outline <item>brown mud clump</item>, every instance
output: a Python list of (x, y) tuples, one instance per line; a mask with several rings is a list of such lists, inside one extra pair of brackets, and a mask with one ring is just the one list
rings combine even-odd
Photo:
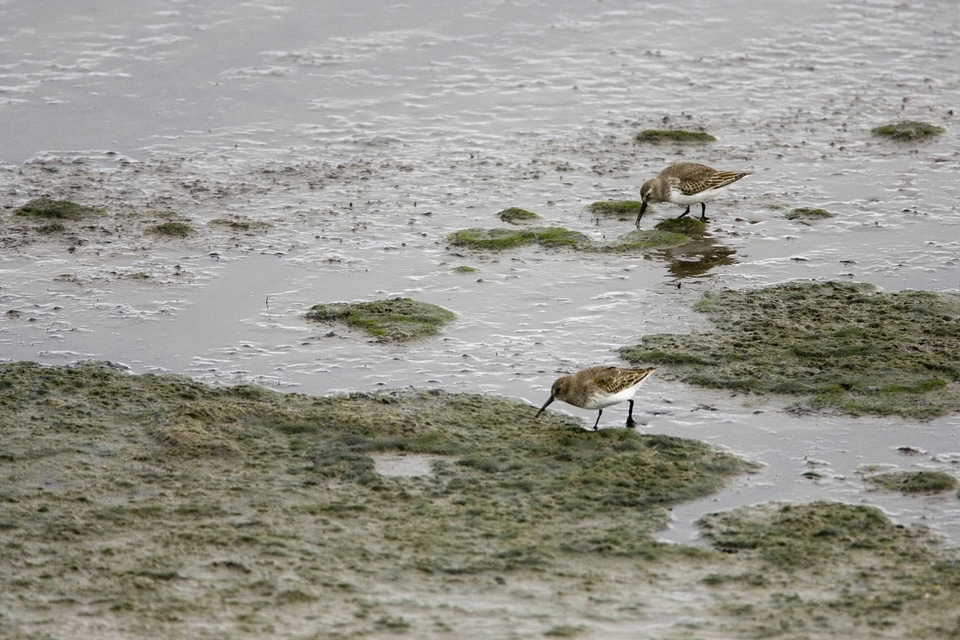
[(443, 307), (406, 298), (397, 297), (391, 299), (357, 303), (323, 303), (314, 305), (306, 315), (309, 320), (321, 322), (337, 322), (361, 330), (383, 342), (403, 342), (419, 339), (437, 334), (443, 326), (455, 319), (455, 314)]
[(917, 290), (885, 293), (868, 284), (832, 282), (819, 283), (797, 282), (757, 290), (708, 292), (696, 307), (717, 326), (714, 332), (694, 335), (660, 334), (644, 336), (640, 344), (620, 351), (629, 362), (661, 364), (685, 382), (713, 388), (725, 388), (747, 393), (789, 394), (807, 397), (795, 410), (832, 410), (852, 414), (896, 415), (924, 419), (960, 412), (960, 297)]

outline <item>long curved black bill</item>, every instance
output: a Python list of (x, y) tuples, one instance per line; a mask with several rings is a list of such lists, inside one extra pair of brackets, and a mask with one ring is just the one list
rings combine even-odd
[(535, 418), (539, 417), (540, 414), (554, 401), (554, 397), (552, 395), (541, 408), (535, 416)]
[(647, 207), (647, 202), (643, 200), (636, 222), (636, 226), (639, 226), (643, 213), (644, 215), (645, 210)]

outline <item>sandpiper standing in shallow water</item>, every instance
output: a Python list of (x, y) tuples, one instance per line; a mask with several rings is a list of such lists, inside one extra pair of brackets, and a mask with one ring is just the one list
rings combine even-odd
[(702, 208), (700, 220), (706, 222), (705, 210), (706, 202), (712, 200), (731, 184), (752, 172), (720, 171), (698, 163), (683, 162), (670, 165), (656, 177), (646, 181), (641, 188), (642, 203), (636, 223), (638, 227), (649, 202), (668, 202), (682, 206), (686, 205), (686, 209), (678, 218), (682, 217), (690, 213), (690, 205), (700, 203)]
[(643, 369), (632, 369), (601, 365), (587, 368), (576, 373), (559, 378), (552, 385), (550, 397), (537, 413), (536, 418), (555, 400), (560, 400), (581, 408), (600, 411), (592, 430), (597, 430), (603, 408), (625, 401), (629, 401), (629, 410), (626, 427), (633, 429), (636, 425), (632, 415), (634, 403), (633, 397), (640, 385), (657, 368)]

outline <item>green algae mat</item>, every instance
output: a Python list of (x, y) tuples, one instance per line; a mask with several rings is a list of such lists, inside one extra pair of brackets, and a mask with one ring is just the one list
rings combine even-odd
[(868, 284), (832, 282), (798, 282), (755, 290), (707, 293), (695, 307), (710, 319), (717, 330), (697, 335), (659, 334), (644, 336), (640, 345), (622, 348), (621, 353), (629, 362), (668, 365), (684, 382), (751, 393), (792, 394), (805, 398), (796, 409), (833, 410), (853, 414), (897, 415), (922, 419), (960, 412), (960, 296), (919, 291), (883, 292)]
[[(18, 363), (0, 365), (0, 421), (4, 442), (4, 466), (13, 479), (2, 487), (8, 508), (0, 529), (50, 543), (63, 536), (99, 540), (140, 518), (205, 528), (197, 536), (250, 549), (269, 542), (273, 534), (236, 530), (235, 522), (258, 517), (252, 503), (278, 506), (292, 517), (321, 521), (334, 516), (351, 530), (326, 532), (331, 542), (358, 551), (365, 543), (402, 565), (429, 571), (469, 572), (551, 564), (566, 553), (649, 554), (658, 548), (649, 535), (667, 522), (669, 506), (716, 491), (729, 478), (751, 468), (745, 461), (695, 441), (623, 430), (583, 431), (581, 422), (556, 415), (534, 421), (536, 409), (519, 401), (490, 396), (413, 391), (321, 397), (277, 393), (251, 386), (212, 388), (180, 376), (130, 375), (100, 362), (65, 368)], [(424, 478), (384, 478), (375, 472), (372, 455), (384, 452), (438, 456), (434, 475)], [(35, 475), (17, 473), (41, 460), (55, 492), (36, 492)], [(377, 539), (359, 540), (357, 529), (375, 528)], [(179, 562), (174, 556), (158, 562), (172, 571)], [(254, 490), (262, 493), (252, 498), (230, 492)], [(162, 497), (165, 486), (178, 486), (182, 489)]]
[(397, 343), (420, 339), (437, 334), (442, 328), (456, 317), (454, 313), (442, 307), (408, 298), (397, 297), (390, 299), (356, 303), (323, 303), (314, 305), (306, 314), (307, 319), (318, 322), (331, 323), (340, 323), (363, 331), (382, 342), (392, 342)]
[(608, 243), (595, 241), (583, 234), (560, 227), (532, 227), (522, 229), (500, 228), (487, 229), (473, 228), (456, 231), (448, 236), (448, 241), (452, 246), (477, 250), (492, 251), (502, 251), (530, 245), (538, 245), (545, 248), (565, 248), (585, 252), (621, 252), (642, 251), (679, 246), (689, 243), (690, 238), (679, 233), (656, 230), (645, 231), (637, 230), (629, 232)]
[(501, 220), (510, 224), (521, 224), (531, 222), (531, 221), (541, 219), (541, 216), (528, 210), (516, 207), (510, 207), (499, 212), (497, 215)]
[(591, 213), (598, 216), (613, 216), (620, 217), (624, 219), (635, 218), (639, 215), (639, 212), (642, 207), (642, 201), (637, 201), (628, 200), (624, 201), (601, 201), (593, 202), (584, 208)]
[(648, 129), (640, 132), (635, 135), (635, 141), (639, 143), (687, 143), (702, 144), (717, 141), (716, 137), (708, 133), (701, 131), (692, 131), (677, 129)]
[[(714, 587), (716, 601), (733, 619), (726, 637), (749, 638), (954, 638), (960, 631), (960, 596), (960, 564), (955, 553), (944, 554), (936, 550), (936, 541), (924, 530), (893, 525), (878, 508), (829, 502), (816, 502), (807, 504), (771, 503), (708, 515), (699, 522), (703, 536), (715, 546), (741, 559), (733, 571), (727, 566), (704, 577), (703, 582)], [(818, 589), (801, 576), (820, 576), (822, 581)], [(744, 592), (757, 595), (754, 599), (743, 599)], [(922, 616), (914, 617), (919, 610), (927, 610)]]
[(958, 480), (953, 476), (947, 473), (939, 471), (891, 471), (867, 476), (863, 479), (879, 489), (897, 491), (908, 494), (938, 493), (955, 490), (958, 485)]
[[(671, 505), (715, 491), (750, 464), (699, 442), (623, 429), (586, 431), (582, 422), (554, 413), (535, 420), (536, 408), (507, 398), (426, 390), (387, 391), (319, 397), (274, 392), (253, 386), (212, 387), (178, 375), (130, 374), (104, 362), (66, 367), (0, 363), (0, 636), (15, 638), (53, 637), (156, 638), (605, 637), (610, 624), (637, 630), (653, 620), (667, 620), (672, 638), (951, 637), (960, 630), (960, 563), (955, 553), (936, 549), (925, 530), (895, 526), (874, 508), (831, 504), (751, 507), (706, 517), (701, 526), (720, 551), (655, 543), (650, 534), (665, 524)], [(385, 454), (424, 458), (433, 464), (429, 474), (387, 475), (377, 465)]]
[(44, 219), (77, 220), (102, 214), (104, 210), (75, 203), (71, 201), (54, 199), (43, 197), (31, 201), (23, 205), (14, 211), (14, 215), (28, 217)]
[[(661, 239), (665, 241), (662, 248), (668, 248), (678, 245), (665, 244), (671, 241), (674, 236), (686, 237), (688, 241), (693, 238), (701, 238), (707, 230), (707, 224), (694, 217), (668, 217), (661, 220), (654, 225), (655, 232), (645, 231), (638, 231), (639, 237), (648, 237), (652, 240)], [(604, 216), (615, 217), (621, 220), (635, 221), (642, 207), (642, 201), (599, 201), (590, 204), (585, 209), (596, 216)]]
[(901, 122), (884, 125), (875, 128), (871, 130), (872, 134), (876, 136), (889, 138), (893, 140), (904, 142), (915, 141), (920, 141), (943, 134), (946, 130), (942, 127), (924, 122), (912, 121)]

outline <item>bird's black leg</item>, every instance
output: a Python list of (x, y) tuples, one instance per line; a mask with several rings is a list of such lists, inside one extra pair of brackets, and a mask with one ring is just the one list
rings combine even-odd
[(627, 428), (636, 428), (636, 424), (634, 420), (632, 415), (634, 406), (634, 400), (630, 399), (629, 401), (629, 410), (626, 425)]
[(708, 219), (706, 218), (705, 213), (705, 202), (700, 203), (702, 207), (702, 211), (700, 219), (703, 222), (707, 222)]
[(682, 218), (690, 213), (690, 206), (688, 205), (683, 213), (678, 216), (677, 219), (678, 219)]
[(602, 415), (602, 410), (601, 408), (598, 412), (598, 416), (594, 426), (592, 430), (597, 431), (600, 418)]

